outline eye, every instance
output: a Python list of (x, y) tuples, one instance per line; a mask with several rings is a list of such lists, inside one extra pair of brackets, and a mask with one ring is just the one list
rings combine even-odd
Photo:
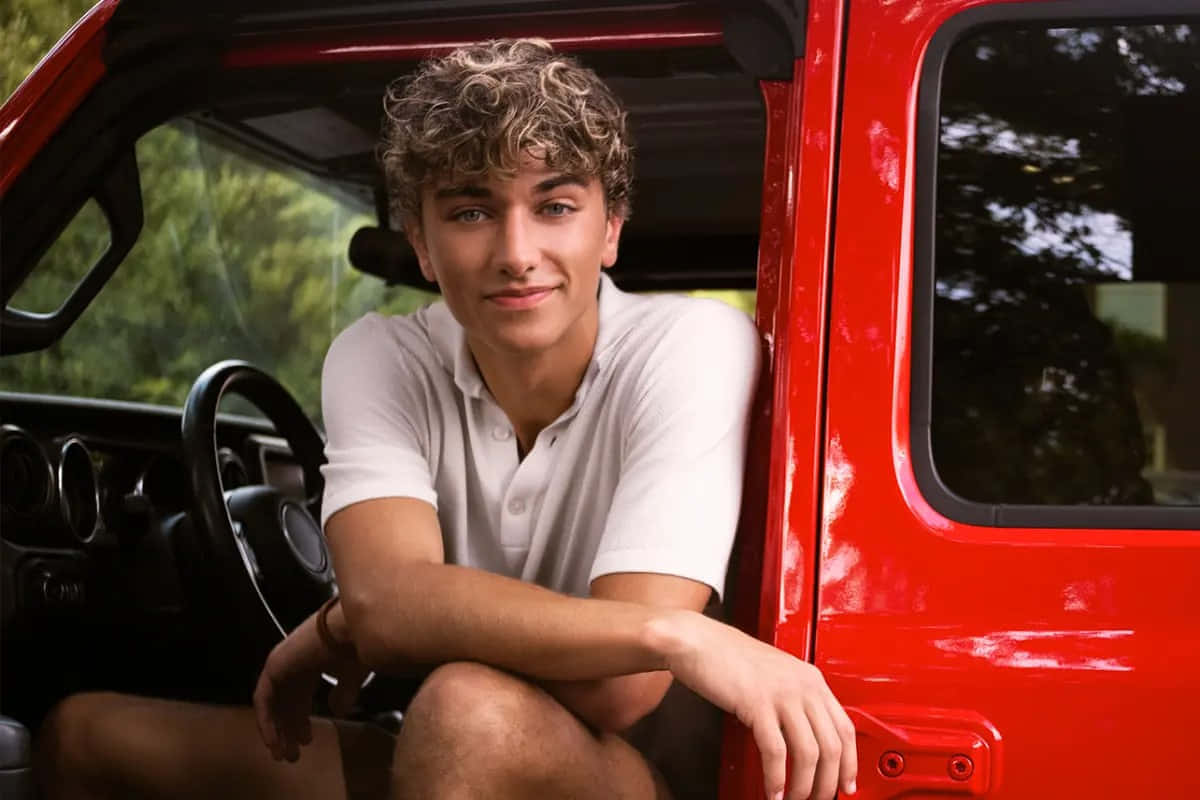
[(452, 216), (453, 220), (461, 222), (470, 223), (478, 222), (483, 220), (484, 214), (482, 210), (472, 208), (455, 212)]
[(552, 202), (542, 207), (542, 213), (554, 217), (565, 216), (574, 211), (573, 207), (565, 203), (559, 202)]

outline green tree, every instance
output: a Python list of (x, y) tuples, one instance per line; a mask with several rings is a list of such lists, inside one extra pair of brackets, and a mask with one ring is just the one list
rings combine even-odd
[[(116, 398), (180, 405), (194, 378), (209, 364), (228, 357), (249, 360), (275, 375), (315, 418), (319, 404), (319, 376), (323, 356), (335, 334), (365, 312), (406, 313), (430, 301), (431, 294), (410, 288), (386, 288), (380, 280), (351, 270), (346, 259), (349, 239), (357, 228), (372, 222), (364, 205), (332, 185), (283, 166), (253, 159), (188, 121), (179, 121), (153, 130), (139, 141), (137, 149), (146, 220), (138, 241), (99, 296), (60, 342), (45, 350), (0, 361), (0, 388)], [(81, 261), (89, 264), (108, 231), (101, 213), (80, 214), (14, 298), (13, 305), (41, 311), (57, 307), (79, 278)]]
[(59, 39), (92, 5), (91, 0), (7, 0), (0, 7), (0, 97), (8, 98), (41, 59)]

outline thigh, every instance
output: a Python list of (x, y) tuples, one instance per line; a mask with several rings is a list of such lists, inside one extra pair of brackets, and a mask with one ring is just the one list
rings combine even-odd
[[(68, 698), (53, 714), (49, 734), (58, 740), (38, 766), (45, 771), (76, 770), (85, 781), (120, 797), (220, 798), (227, 800), (276, 797), (338, 799), (347, 797), (343, 765), (343, 751), (353, 768), (372, 774), (388, 768), (374, 762), (391, 758), (391, 736), (385, 748), (360, 724), (313, 719), (313, 743), (303, 748), (297, 763), (276, 762), (259, 738), (252, 709), (248, 707), (222, 707), (115, 694), (91, 694)], [(356, 775), (347, 776), (353, 784)]]

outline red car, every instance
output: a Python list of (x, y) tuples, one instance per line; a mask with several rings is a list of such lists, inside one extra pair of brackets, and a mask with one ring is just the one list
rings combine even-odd
[[(638, 196), (614, 279), (634, 290), (708, 290), (753, 309), (767, 354), (729, 600), (734, 622), (821, 668), (858, 728), (859, 797), (984, 796), (1001, 798), (1200, 797), (1200, 775), (1190, 772), (1191, 721), (1200, 718), (1200, 196), (1200, 6), (1183, 0), (686, 2), (491, 0), (176, 4), (102, 0), (65, 36), (0, 109), (0, 373), (3, 643), (0, 685), (0, 795), (30, 797), (29, 733), (53, 703), (71, 691), (101, 688), (244, 703), (267, 647), (329, 593), (332, 576), (312, 517), (323, 454), (316, 401), (320, 359), (333, 334), (369, 308), (403, 312), (430, 296), (394, 226), (373, 151), (385, 86), (427, 54), (480, 38), (536, 34), (574, 52), (612, 83), (629, 107), (638, 146)], [(719, 781), (724, 800), (763, 796), (754, 741), (732, 720), (727, 724)], [(390, 688), (382, 679), (363, 703), (387, 708)], [(251, 405), (217, 406), (229, 394)]]

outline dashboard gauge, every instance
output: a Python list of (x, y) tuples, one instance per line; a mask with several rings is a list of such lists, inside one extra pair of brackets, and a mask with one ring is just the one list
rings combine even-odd
[(52, 502), (54, 491), (54, 475), (53, 468), (42, 447), (24, 429), (11, 425), (4, 425), (0, 430), (0, 503), (5, 517), (35, 515), (46, 511)]
[(95, 536), (100, 524), (100, 500), (96, 469), (89, 449), (78, 439), (70, 438), (61, 447), (57, 479), (61, 515), (68, 529), (81, 542), (87, 543)]

